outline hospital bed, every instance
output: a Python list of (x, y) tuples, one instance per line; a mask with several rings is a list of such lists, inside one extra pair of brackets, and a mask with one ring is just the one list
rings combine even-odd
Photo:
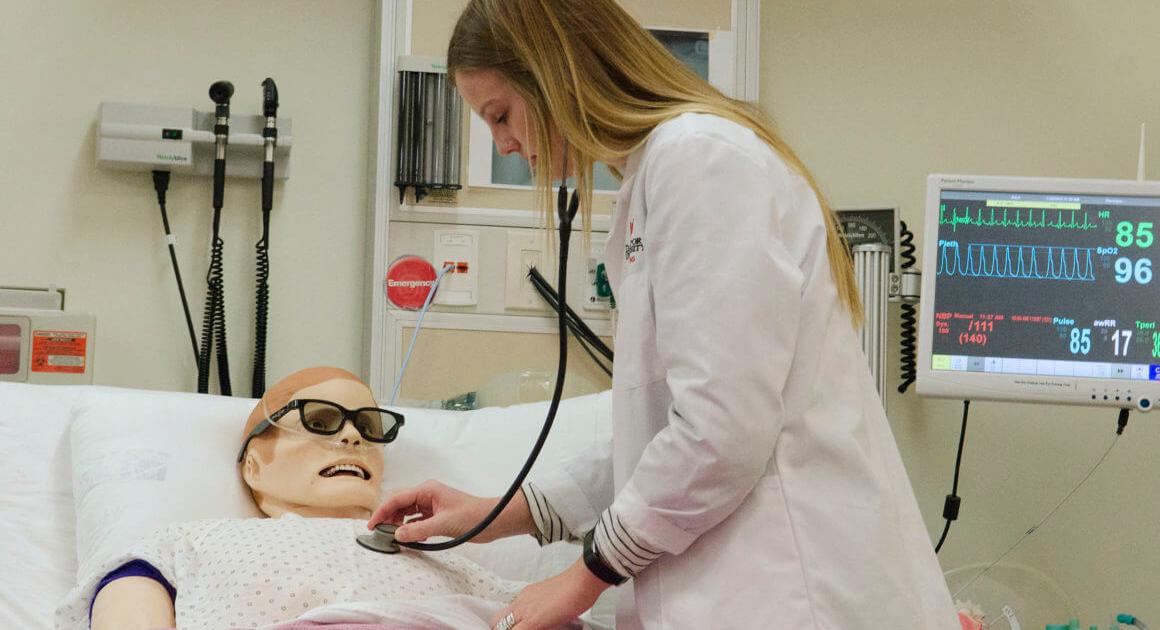
[[(46, 386), (0, 383), (0, 588), (0, 628), (53, 628), (53, 611), (78, 578), (110, 555), (122, 551), (151, 529), (172, 522), (205, 518), (254, 516), (258, 514), (236, 474), (235, 460), (243, 423), (255, 401), (247, 399), (90, 386)], [(464, 412), (402, 408), (407, 422), (397, 441), (387, 447), (384, 480), (387, 487), (406, 486), (432, 477), (475, 494), (499, 496), (521, 466), (543, 420), (546, 402)], [(580, 550), (563, 542), (541, 548), (526, 535), (486, 545), (464, 545), (457, 550), (505, 578), (532, 582), (554, 575), (575, 561)], [(610, 434), (610, 393), (605, 392), (564, 401), (536, 469), (540, 471)], [(609, 590), (593, 610), (593, 620), (611, 626), (617, 588)]]

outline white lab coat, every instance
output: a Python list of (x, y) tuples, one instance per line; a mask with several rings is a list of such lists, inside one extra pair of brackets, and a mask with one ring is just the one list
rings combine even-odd
[(660, 125), (627, 163), (605, 261), (619, 310), (613, 389), (613, 435), (611, 447), (598, 447), (538, 479), (536, 484), (572, 531), (585, 531), (608, 506), (635, 540), (664, 554), (635, 577), (628, 608), (618, 613), (618, 628), (957, 629), (949, 594), (850, 318), (839, 300), (826, 254), (826, 233), (813, 189), (747, 128), (712, 115), (686, 114)]

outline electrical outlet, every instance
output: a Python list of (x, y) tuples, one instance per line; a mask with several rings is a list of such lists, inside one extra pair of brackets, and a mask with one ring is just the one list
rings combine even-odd
[(433, 304), (460, 306), (469, 306), (478, 304), (478, 281), (479, 273), (478, 260), (479, 230), (465, 229), (442, 229), (434, 230), (433, 264), (440, 270), (445, 264), (453, 264), (453, 269), (444, 275), (434, 299)]
[(534, 288), (527, 276), (529, 268), (534, 266), (547, 277), (545, 264), (547, 259), (545, 234), (541, 231), (530, 229), (512, 229), (507, 231), (507, 244), (505, 298), (505, 308), (532, 311), (546, 311), (550, 310), (547, 304)]

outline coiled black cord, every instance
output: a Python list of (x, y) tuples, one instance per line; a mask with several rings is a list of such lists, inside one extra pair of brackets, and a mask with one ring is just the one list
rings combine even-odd
[(209, 389), (210, 359), (216, 336), (219, 385), (222, 395), (232, 395), (232, 388), (230, 384), (225, 324), (223, 277), (223, 260), (224, 242), (220, 236), (221, 211), (214, 209), (212, 244), (210, 267), (207, 272), (207, 293), (203, 316), (202, 341), (198, 357), (198, 393), (208, 393)]
[[(205, 304), (202, 308), (202, 343), (201, 348), (197, 350), (197, 393), (210, 393), (210, 355), (213, 351), (213, 306), (217, 293), (213, 288), (216, 282), (216, 276), (213, 271), (217, 257), (216, 251), (210, 254), (210, 269), (205, 271)], [(217, 249), (217, 227), (220, 222), (220, 215), (216, 211), (213, 220), (213, 248)]]
[(252, 398), (261, 398), (265, 391), (265, 374), (268, 316), (270, 264), (269, 259), (269, 235), (270, 215), (268, 211), (263, 211), (262, 219), (263, 225), (262, 237), (256, 245), (257, 268), (256, 278), (255, 340), (252, 385)]
[(226, 333), (226, 326), (224, 300), (224, 281), (222, 271), (223, 267), (222, 254), (224, 243), (220, 237), (215, 236), (214, 243), (214, 254), (217, 260), (217, 281), (215, 286), (216, 296), (214, 323), (215, 330), (214, 334), (217, 340), (217, 358), (219, 382), (220, 395), (228, 396), (232, 395), (229, 366)]
[[(898, 388), (898, 393), (905, 393), (910, 385), (916, 380), (917, 322), (917, 309), (914, 304), (903, 302), (900, 308), (900, 325), (901, 329), (900, 360), (901, 382)], [(900, 221), (900, 243), (899, 254), (902, 260), (901, 269), (911, 269), (917, 261), (915, 254), (914, 233), (909, 230), (905, 221)]]

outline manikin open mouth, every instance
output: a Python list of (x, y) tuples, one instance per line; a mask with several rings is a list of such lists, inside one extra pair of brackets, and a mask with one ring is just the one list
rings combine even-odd
[(327, 467), (319, 472), (320, 476), (328, 478), (338, 476), (355, 476), (368, 481), (371, 477), (370, 472), (361, 466), (354, 464), (338, 464)]

